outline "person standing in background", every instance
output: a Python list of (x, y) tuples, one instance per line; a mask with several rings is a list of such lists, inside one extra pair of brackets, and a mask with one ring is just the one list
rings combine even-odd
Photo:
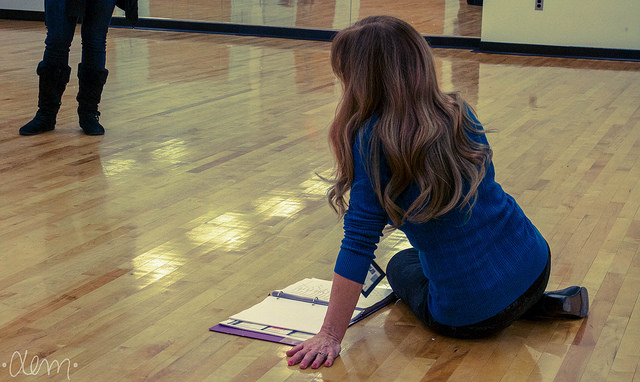
[(54, 130), (58, 111), (61, 105), (61, 99), (70, 77), (69, 54), (77, 23), (81, 18), (82, 57), (78, 67), (79, 90), (77, 95), (79, 124), (86, 135), (103, 135), (105, 131), (99, 120), (98, 106), (108, 74), (106, 67), (106, 37), (113, 12), (116, 5), (125, 10), (126, 18), (134, 24), (137, 20), (137, 0), (45, 0), (45, 22), (47, 29), (43, 59), (38, 65), (36, 71), (39, 77), (38, 110), (34, 118), (19, 130), (20, 135), (35, 135)]

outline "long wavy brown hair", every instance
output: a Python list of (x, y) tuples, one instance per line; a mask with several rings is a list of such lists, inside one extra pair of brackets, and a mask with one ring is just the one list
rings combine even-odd
[[(327, 196), (331, 207), (342, 216), (348, 207), (344, 196), (350, 189), (354, 174), (352, 148), (360, 128), (374, 115), (379, 116), (372, 130), (366, 164), (369, 177), (381, 203), (396, 227), (407, 221), (421, 223), (438, 217), (457, 207), (471, 209), (476, 200), (477, 190), (492, 156), (490, 148), (471, 139), (468, 135), (482, 133), (469, 115), (468, 106), (457, 93), (443, 93), (439, 88), (431, 49), (425, 39), (406, 22), (389, 16), (374, 16), (366, 18), (339, 32), (333, 40), (331, 52), (332, 69), (343, 85), (343, 94), (330, 128), (329, 141), (336, 159), (335, 178)], [(412, 183), (416, 183), (420, 194), (407, 209), (403, 210), (397, 203), (398, 196)], [(381, 184), (380, 164), (384, 157), (391, 171), (391, 177), (387, 184)]]

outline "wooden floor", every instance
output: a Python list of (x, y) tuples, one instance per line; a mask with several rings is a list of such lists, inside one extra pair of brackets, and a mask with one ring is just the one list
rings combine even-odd
[[(491, 134), (498, 180), (518, 201), (549, 242), (554, 256), (549, 289), (584, 284), (590, 291), (591, 311), (588, 319), (575, 321), (520, 321), (493, 339), (470, 341), (443, 338), (421, 325), (401, 302), (348, 329), (341, 357), (333, 367), (304, 371), (286, 365), (286, 346), (211, 332), (207, 328), (262, 300), (268, 292), (307, 277), (330, 278), (343, 228), (324, 200), (326, 185), (316, 174), (330, 176), (332, 163), (326, 135), (341, 89), (329, 69), (329, 43), (120, 29), (110, 30), (108, 45), (109, 77), (101, 106), (105, 137), (83, 136), (75, 114), (80, 40), (75, 39), (71, 56), (72, 74), (55, 131), (34, 137), (19, 137), (17, 129), (34, 115), (38, 88), (35, 68), (42, 55), (44, 32), (42, 23), (0, 20), (0, 350), (0, 380), (8, 381), (516, 381), (640, 381), (640, 63), (478, 54), (462, 50), (436, 50), (442, 87), (459, 91), (474, 105)], [(409, 246), (399, 233), (384, 238), (377, 253), (382, 266), (398, 250)], [(62, 371), (35, 368), (42, 359), (63, 363)]]
[(320, 1), (306, 0), (190, 0), (186, 1), (164, 0), (139, 0), (140, 16), (161, 18), (242, 24), (323, 29), (341, 29), (366, 16), (382, 14), (387, 14), (401, 18), (409, 22), (423, 34), (432, 35), (467, 36), (480, 37), (482, 6), (467, 5), (467, 0), (395, 0), (392, 4), (387, 0), (324, 0)]

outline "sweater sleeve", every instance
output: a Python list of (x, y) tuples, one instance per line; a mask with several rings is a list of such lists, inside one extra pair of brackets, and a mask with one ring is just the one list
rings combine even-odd
[(334, 269), (337, 274), (358, 283), (363, 283), (366, 277), (370, 263), (375, 257), (374, 253), (388, 219), (386, 212), (382, 207), (367, 175), (361, 152), (359, 139), (357, 138), (353, 148), (354, 166), (354, 179), (351, 186), (349, 206), (344, 218), (344, 236)]

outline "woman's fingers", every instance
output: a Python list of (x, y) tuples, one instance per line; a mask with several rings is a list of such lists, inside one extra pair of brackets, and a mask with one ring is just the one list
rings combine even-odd
[(333, 363), (337, 355), (332, 355), (331, 353), (329, 354), (328, 354), (324, 362), (324, 365), (328, 367), (333, 365)]
[(297, 353), (298, 351), (302, 350), (303, 346), (303, 344), (298, 344), (291, 349), (286, 352), (286, 355), (290, 357)]
[(327, 357), (325, 353), (319, 352), (318, 352), (311, 366), (313, 369), (317, 369), (318, 368), (322, 365), (326, 358)]
[(300, 352), (296, 354), (299, 357), (293, 356), (289, 361), (289, 365), (300, 363), (300, 368), (304, 369), (310, 366), (314, 369), (318, 368), (322, 366), (331, 366), (337, 356), (331, 351), (325, 352), (312, 350), (301, 356)]
[[(300, 368), (304, 369), (310, 366), (315, 369), (319, 367), (325, 363), (326, 365), (329, 359), (328, 354), (318, 351), (314, 350), (310, 350), (305, 352), (300, 349), (292, 355), (288, 362), (289, 365), (294, 365), (300, 363)], [(334, 357), (333, 356), (331, 362), (329, 362), (327, 366), (331, 365)], [(291, 349), (292, 352), (294, 349)], [(289, 355), (289, 352), (286, 353)]]
[(315, 369), (323, 366), (331, 366), (335, 360), (339, 355), (341, 348), (339, 344), (325, 338), (316, 336), (311, 339), (306, 341), (301, 344), (295, 346), (286, 352), (287, 356), (291, 357), (288, 361), (288, 365), (293, 365), (300, 364), (300, 368), (304, 369), (310, 366)]
[(294, 365), (300, 363), (300, 362), (303, 358), (307, 352), (303, 352), (301, 347), (294, 352), (294, 348), (287, 352), (287, 356), (291, 357), (288, 362), (288, 365)]
[(318, 368), (322, 365), (326, 366), (327, 367), (331, 366), (336, 357), (336, 355), (332, 354), (334, 352), (330, 351), (328, 353), (320, 352), (319, 351), (314, 362), (312, 365), (312, 368)]
[(304, 357), (300, 363), (300, 367), (304, 369), (311, 365), (312, 368), (315, 369), (321, 366), (326, 358), (327, 355), (325, 353), (318, 351), (309, 351)]

